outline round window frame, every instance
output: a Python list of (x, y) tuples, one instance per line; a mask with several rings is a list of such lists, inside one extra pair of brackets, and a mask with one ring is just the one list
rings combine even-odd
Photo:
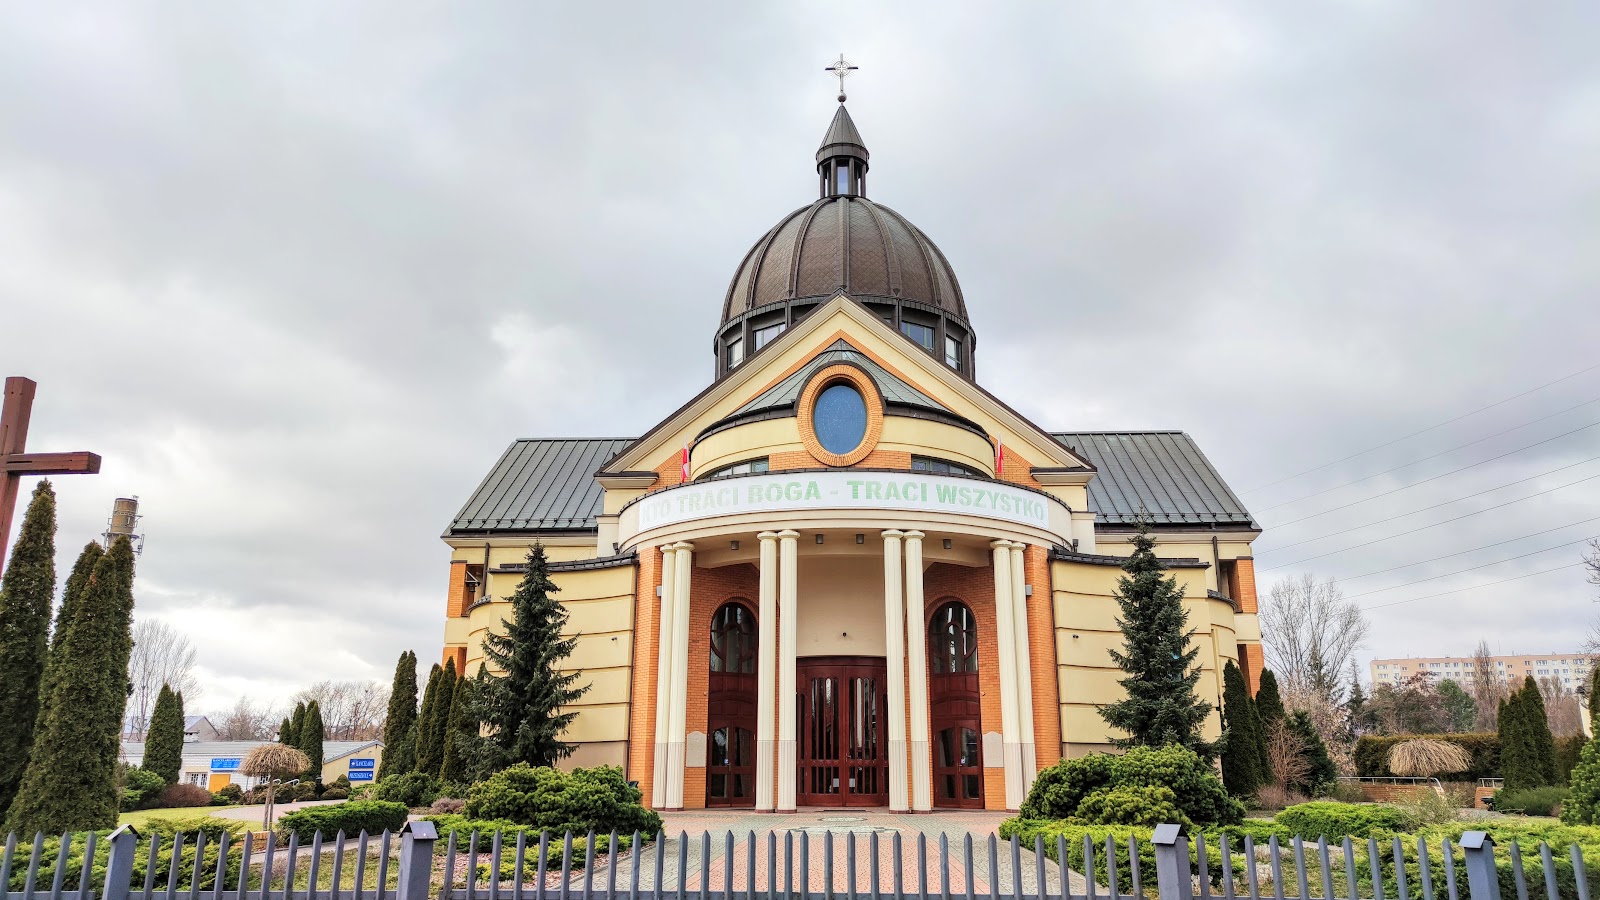
[[(883, 429), (883, 402), (876, 385), (863, 371), (852, 365), (839, 363), (821, 369), (809, 380), (800, 397), (797, 410), (799, 429), (803, 444), (813, 459), (828, 467), (847, 467), (857, 464), (868, 456), (877, 448)], [(813, 418), (816, 401), (824, 390), (838, 384), (847, 384), (859, 393), (866, 408), (867, 421), (865, 431), (859, 444), (851, 451), (841, 454), (832, 453), (825, 448), (815, 432)]]

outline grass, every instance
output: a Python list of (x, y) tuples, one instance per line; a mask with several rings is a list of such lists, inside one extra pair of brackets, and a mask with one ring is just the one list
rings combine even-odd
[(219, 811), (241, 809), (243, 806), (201, 806), (142, 810), (123, 813), (119, 816), (119, 824), (133, 825), (136, 829), (144, 825), (151, 819), (164, 819), (177, 822), (192, 821), (215, 816)]

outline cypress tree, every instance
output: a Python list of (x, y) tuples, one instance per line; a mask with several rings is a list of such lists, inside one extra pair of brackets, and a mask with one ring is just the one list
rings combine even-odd
[(133, 602), (134, 553), (128, 537), (118, 537), (107, 554), (98, 561), (62, 643), (58, 669), (47, 716), (40, 731), (20, 789), (7, 817), (5, 829), (21, 833), (96, 830), (115, 827), (119, 806), (116, 767), (129, 684), (128, 665), (132, 647), (131, 628)]
[(1282, 701), (1275, 675), (1271, 670), (1262, 670), (1259, 686), (1255, 699), (1259, 719), (1264, 730), (1269, 730), (1273, 723), (1286, 721), (1287, 711)]
[(1499, 712), (1499, 733), (1501, 744), (1500, 766), (1507, 790), (1519, 790), (1543, 786), (1552, 783), (1555, 777), (1554, 748), (1538, 687), (1531, 677), (1527, 677), (1523, 686), (1502, 702)]
[(433, 723), (439, 703), (439, 688), (443, 673), (442, 665), (434, 664), (431, 669), (424, 693), (420, 714), (415, 726), (415, 770), (430, 773), (436, 771), (440, 761), (432, 746)]
[(383, 757), (376, 777), (380, 779), (389, 774), (411, 771), (415, 764), (415, 729), (417, 718), (417, 684), (416, 673), (417, 659), (415, 653), (409, 650), (400, 654), (392, 684), (390, 700), (384, 726), (383, 739), (385, 747)]
[(35, 730), (36, 735), (43, 727), (43, 723), (48, 714), (50, 700), (53, 695), (58, 663), (65, 636), (82, 606), (84, 596), (96, 564), (105, 554), (105, 550), (96, 542), (90, 541), (81, 552), (66, 582), (62, 602), (58, 610), (51, 635), (49, 653), (39, 691), (39, 707)]
[(297, 746), (310, 762), (306, 774), (307, 778), (320, 782), (324, 757), (323, 753), (325, 730), (318, 701), (312, 700), (305, 707), (302, 723), (297, 732), (298, 742)]
[(429, 732), (429, 750), (428, 767), (424, 770), (432, 774), (438, 774), (444, 762), (444, 750), (451, 722), (454, 700), (460, 682), (453, 658), (447, 660), (441, 672), (435, 708), (428, 724)]
[(177, 783), (181, 770), (184, 735), (184, 717), (181, 694), (172, 691), (168, 685), (163, 684), (155, 702), (145, 743), (141, 767), (162, 777), (169, 785)]
[(38, 484), (23, 519), (19, 538), (0, 584), (0, 687), (0, 782), (0, 819), (4, 816), (19, 788), (33, 747), (39, 710), (39, 693), (46, 665), (51, 604), (55, 588), (54, 545), (56, 523), (54, 494), (47, 479)]
[(1591, 674), (1587, 700), (1587, 707), (1589, 715), (1589, 730), (1591, 738), (1595, 736), (1596, 729), (1600, 729), (1600, 658), (1592, 658), (1591, 663), (1594, 667)]
[(488, 663), (504, 674), (484, 680), (478, 691), (480, 715), (490, 734), (482, 746), (485, 771), (494, 771), (522, 761), (537, 766), (550, 766), (570, 755), (575, 747), (560, 738), (577, 714), (566, 710), (589, 689), (577, 685), (581, 672), (561, 672), (562, 663), (571, 655), (577, 639), (561, 637), (568, 613), (553, 595), (560, 590), (550, 579), (545, 547), (537, 543), (528, 551), (526, 572), (511, 599), (512, 619), (502, 621), (502, 633), (490, 632), (483, 642)]
[(1554, 737), (1549, 727), (1546, 709), (1539, 686), (1532, 676), (1526, 676), (1523, 691), (1526, 696), (1524, 702), (1524, 725), (1533, 754), (1532, 758), (1537, 762), (1542, 785), (1557, 784), (1557, 769)]
[(1231, 793), (1241, 797), (1253, 797), (1264, 782), (1265, 761), (1260, 756), (1261, 742), (1258, 715), (1242, 673), (1231, 660), (1224, 666), (1223, 718), (1226, 731), (1225, 746), (1221, 760), (1223, 781)]
[[(455, 690), (446, 733), (443, 744), (440, 777), (447, 782), (459, 784), (469, 782), (469, 762), (480, 728), (474, 708), (474, 683), (469, 679), (461, 678)], [(480, 676), (485, 671), (480, 666)]]
[(1101, 717), (1112, 727), (1126, 732), (1128, 737), (1112, 739), (1118, 747), (1180, 745), (1209, 758), (1215, 755), (1216, 747), (1202, 739), (1201, 731), (1212, 707), (1194, 693), (1202, 671), (1194, 664), (1200, 648), (1191, 645), (1181, 590), (1174, 577), (1163, 577), (1164, 568), (1152, 550), (1155, 544), (1147, 522), (1141, 521), (1132, 542), (1135, 549), (1122, 568), (1124, 572), (1114, 595), (1121, 611), (1117, 621), (1125, 642), (1123, 651), (1111, 650), (1110, 656), (1127, 675), (1119, 681), (1127, 697), (1099, 709)]
[(301, 742), (301, 736), (306, 718), (306, 706), (304, 702), (297, 703), (288, 720), (287, 736), (280, 736), (279, 742), (299, 749)]
[(292, 723), (290, 717), (285, 717), (281, 722), (278, 730), (277, 743), (293, 746), (292, 735)]

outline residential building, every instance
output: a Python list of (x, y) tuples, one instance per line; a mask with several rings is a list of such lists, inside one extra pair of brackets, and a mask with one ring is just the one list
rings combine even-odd
[[(1526, 675), (1541, 679), (1548, 677), (1555, 678), (1565, 688), (1575, 690), (1589, 683), (1593, 656), (1568, 651), (1567, 653), (1517, 654), (1493, 656), (1488, 660), (1502, 680), (1521, 682)], [(1373, 684), (1397, 684), (1420, 672), (1427, 674), (1436, 680), (1452, 679), (1465, 686), (1470, 679), (1475, 661), (1472, 656), (1461, 657), (1395, 658), (1373, 660), (1369, 666)]]

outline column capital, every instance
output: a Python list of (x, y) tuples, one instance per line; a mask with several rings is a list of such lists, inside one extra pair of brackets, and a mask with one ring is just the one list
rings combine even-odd
[(1018, 541), (1011, 541), (1010, 545), (1013, 550), (1020, 551), (1025, 550), (1028, 545), (1026, 543)]
[(757, 534), (758, 540), (765, 541), (773, 541), (778, 539), (779, 535), (778, 533), (770, 531), (764, 531)]
[(886, 529), (881, 532), (881, 536), (886, 540), (893, 539), (897, 540), (905, 536), (905, 532), (897, 529)]
[(799, 537), (799, 532), (791, 529), (785, 529), (785, 530), (778, 532), (776, 536), (780, 539), (794, 540)]
[(920, 541), (926, 536), (925, 533), (919, 530), (912, 529), (904, 532), (903, 533), (904, 538), (908, 541)]
[(999, 550), (1006, 549), (1010, 549), (1012, 545), (1011, 541), (1003, 539), (996, 539), (990, 543), (991, 548)]
[(672, 545), (674, 549), (681, 552), (686, 551), (692, 552), (695, 548), (694, 544), (687, 542), (679, 542), (673, 545)]

